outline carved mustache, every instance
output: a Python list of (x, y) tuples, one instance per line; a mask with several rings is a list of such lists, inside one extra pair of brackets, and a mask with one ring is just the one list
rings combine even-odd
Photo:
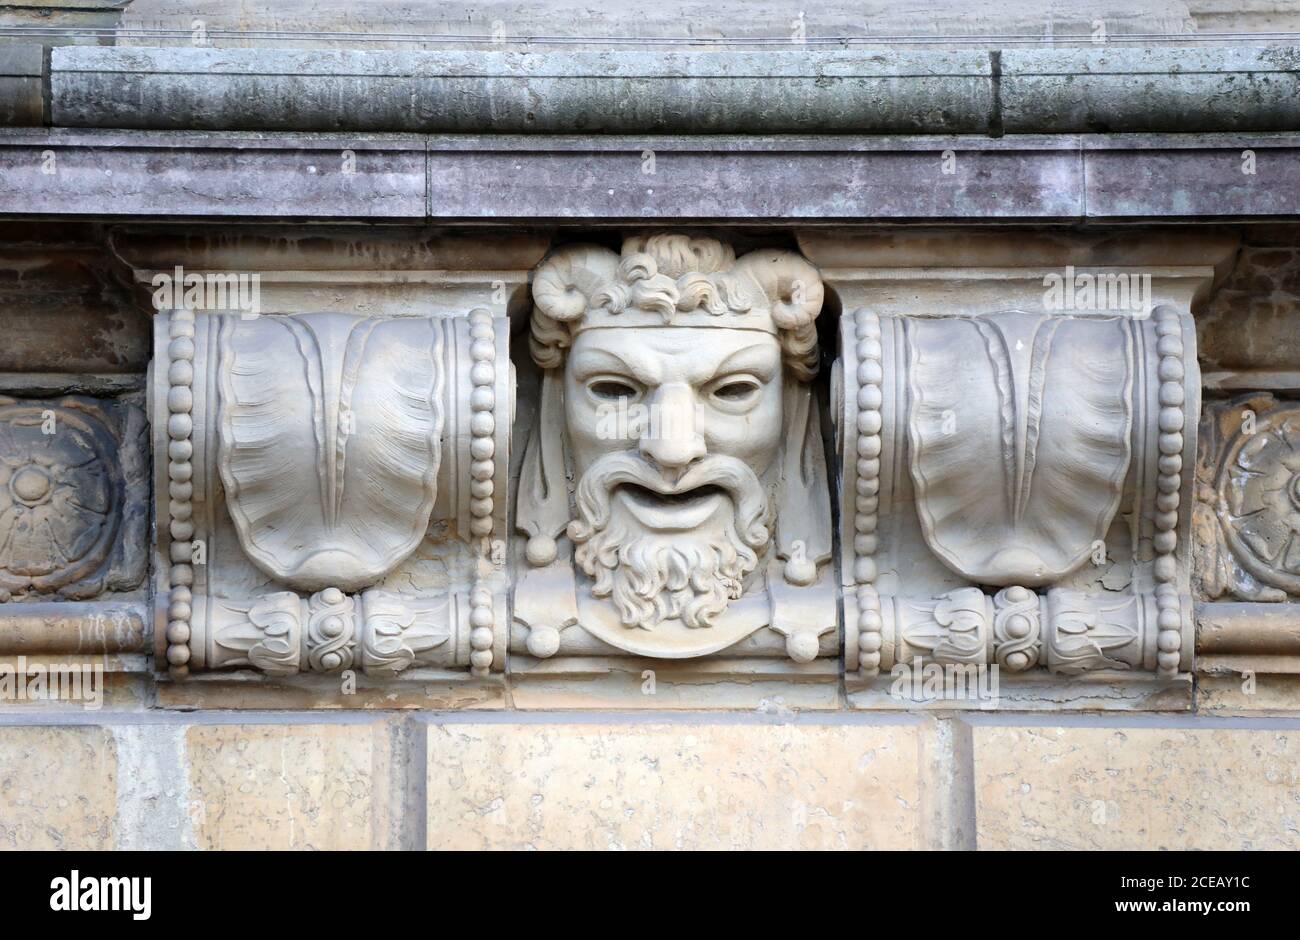
[(597, 460), (582, 477), (575, 494), (580, 516), (571, 522), (568, 530), (570, 538), (578, 542), (585, 541), (608, 524), (612, 492), (618, 485), (635, 484), (663, 496), (677, 496), (705, 486), (719, 487), (730, 496), (736, 508), (736, 530), (742, 541), (751, 548), (760, 549), (769, 540), (768, 515), (769, 505), (761, 483), (749, 466), (735, 458), (722, 455), (708, 456), (695, 463), (674, 483), (667, 482), (653, 465), (639, 455), (631, 452), (607, 454)]

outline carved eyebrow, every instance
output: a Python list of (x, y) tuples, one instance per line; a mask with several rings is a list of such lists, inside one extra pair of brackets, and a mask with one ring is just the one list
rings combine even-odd
[(606, 350), (594, 349), (584, 349), (573, 355), (572, 364), (575, 378), (581, 381), (593, 375), (608, 371), (619, 372), (630, 375), (647, 386), (655, 383), (654, 374), (639, 366), (631, 364), (616, 354)]
[(757, 343), (738, 350), (728, 355), (714, 370), (709, 380), (730, 372), (743, 371), (750, 372), (763, 381), (770, 381), (778, 367), (779, 357), (774, 355), (775, 351), (770, 345)]

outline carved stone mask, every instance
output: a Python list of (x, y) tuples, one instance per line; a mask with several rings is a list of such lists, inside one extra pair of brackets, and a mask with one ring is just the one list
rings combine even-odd
[[(625, 628), (653, 629), (664, 619), (677, 618), (688, 628), (706, 627), (745, 590), (747, 576), (759, 569), (773, 541), (777, 499), (790, 475), (787, 455), (800, 453), (809, 421), (807, 380), (816, 372), (815, 318), (822, 305), (822, 285), (815, 269), (800, 257), (781, 251), (756, 251), (737, 260), (731, 248), (713, 239), (660, 235), (627, 239), (621, 256), (597, 246), (570, 246), (555, 253), (540, 267), (534, 283), (533, 355), (547, 371), (542, 423), (563, 421), (569, 466), (577, 483), (572, 512), (563, 506), (577, 565), (593, 579), (592, 595), (611, 599)], [(520, 513), (520, 526), (532, 535), (529, 559), (536, 565), (554, 557), (549, 538), (556, 518), (534, 506)], [(543, 454), (534, 464), (543, 473), (555, 474), (557, 457)], [(554, 502), (554, 487), (547, 482), (534, 489)]]
[(668, 616), (679, 617), (689, 626), (704, 626), (741, 592), (743, 578), (755, 568), (770, 540), (768, 496), (760, 480), (779, 455), (783, 433), (782, 374), (779, 346), (771, 335), (747, 330), (685, 328), (590, 330), (579, 335), (565, 371), (566, 427), (578, 481), (577, 518), (567, 531), (578, 545), (577, 561), (596, 581), (595, 596), (612, 596), (625, 625), (648, 627)]

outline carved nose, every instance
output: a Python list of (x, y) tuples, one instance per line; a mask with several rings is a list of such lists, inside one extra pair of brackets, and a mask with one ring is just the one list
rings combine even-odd
[(669, 384), (661, 387), (653, 398), (650, 427), (640, 440), (640, 451), (663, 468), (681, 469), (706, 453), (704, 439), (696, 430), (696, 402), (692, 388), (683, 384)]

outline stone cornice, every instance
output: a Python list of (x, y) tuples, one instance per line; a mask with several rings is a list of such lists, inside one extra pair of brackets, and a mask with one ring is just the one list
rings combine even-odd
[(633, 221), (760, 223), (778, 219), (799, 224), (909, 221), (1086, 223), (1131, 220), (1272, 220), (1300, 215), (1300, 134), (923, 136), (886, 137), (574, 136), (374, 135), (40, 129), (0, 129), (0, 215), (129, 218), (316, 219), (624, 223)]

